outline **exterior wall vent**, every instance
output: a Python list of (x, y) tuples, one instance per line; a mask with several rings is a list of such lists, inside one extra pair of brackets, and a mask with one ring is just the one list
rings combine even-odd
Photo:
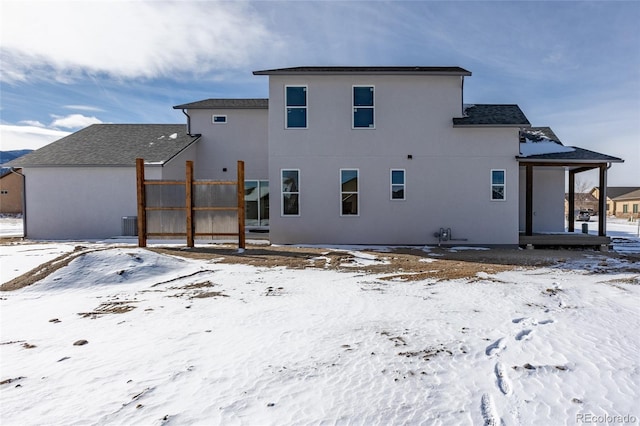
[(122, 236), (138, 236), (137, 227), (137, 216), (126, 216), (122, 218)]

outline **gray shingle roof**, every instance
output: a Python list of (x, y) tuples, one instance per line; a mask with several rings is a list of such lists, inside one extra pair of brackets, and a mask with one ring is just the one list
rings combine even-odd
[(518, 156), (517, 158), (521, 161), (527, 162), (546, 161), (568, 163), (593, 163), (616, 162), (625, 162), (622, 159), (577, 147), (573, 146), (574, 151), (570, 152), (551, 153), (547, 154), (531, 155), (524, 157)]
[(283, 68), (254, 71), (253, 75), (279, 75), (302, 74), (366, 74), (371, 75), (376, 74), (380, 75), (401, 74), (449, 75), (470, 76), (471, 72), (459, 67), (443, 67), (421, 66), (303, 66), (299, 67)]
[(527, 139), (535, 142), (542, 141), (545, 139), (562, 144), (560, 140), (550, 127), (531, 127), (527, 128), (521, 128), (520, 133), (521, 138)]
[(630, 194), (635, 192), (640, 191), (640, 187), (607, 187), (607, 197), (612, 199), (619, 198), (627, 198)]
[(268, 99), (257, 98), (255, 99), (207, 99), (199, 101), (179, 105), (172, 107), (175, 109), (268, 109)]
[(519, 107), (518, 105), (482, 104), (474, 104), (466, 107), (464, 111), (464, 117), (457, 118), (453, 118), (453, 126), (529, 126), (530, 122)]
[(135, 158), (143, 158), (145, 162), (164, 163), (172, 158), (197, 140), (200, 136), (191, 136), (186, 133), (186, 126), (182, 124), (94, 124), (8, 163), (9, 167), (67, 166), (135, 166)]

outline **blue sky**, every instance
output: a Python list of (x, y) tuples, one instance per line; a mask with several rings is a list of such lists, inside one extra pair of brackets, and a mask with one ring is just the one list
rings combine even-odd
[[(253, 70), (306, 65), (394, 65), (461, 66), (474, 74), (465, 81), (465, 103), (518, 103), (534, 126), (551, 126), (565, 145), (573, 145), (624, 158), (624, 165), (615, 164), (609, 172), (609, 186), (640, 186), (640, 2), (608, 1), (597, 2), (457, 1), (296, 1), (224, 2), (202, 1), (59, 1), (1, 0), (0, 5), (0, 112), (1, 150), (37, 148), (92, 123), (182, 123), (185, 117), (171, 106), (212, 97), (267, 97), (267, 77), (252, 76)], [(582, 179), (597, 183), (594, 174), (583, 174)]]

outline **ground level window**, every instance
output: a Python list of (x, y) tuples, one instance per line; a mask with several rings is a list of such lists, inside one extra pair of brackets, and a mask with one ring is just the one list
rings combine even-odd
[(245, 183), (245, 226), (252, 226), (265, 227), (269, 225), (269, 182), (265, 180), (247, 180)]
[(405, 200), (405, 170), (399, 169), (391, 169), (391, 200)]
[(505, 200), (505, 170), (491, 170), (491, 200), (501, 201)]
[(623, 213), (628, 213), (628, 204), (625, 204), (621, 207), (623, 207)]
[(282, 170), (281, 174), (282, 196), (282, 216), (299, 216), (299, 183), (300, 171), (294, 169), (292, 170)]
[(359, 199), (358, 186), (359, 186), (358, 177), (359, 173), (357, 169), (340, 169), (341, 187), (341, 215), (346, 216), (355, 215), (359, 215), (358, 197)]
[(639, 211), (639, 206), (638, 204), (634, 204), (633, 203), (632, 208), (633, 213), (638, 213)]

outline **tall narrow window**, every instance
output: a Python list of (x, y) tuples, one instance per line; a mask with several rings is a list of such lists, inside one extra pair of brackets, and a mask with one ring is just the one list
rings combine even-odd
[(357, 169), (340, 169), (341, 185), (341, 215), (346, 216), (359, 214), (358, 200), (359, 196), (358, 192), (359, 188), (358, 175), (359, 173)]
[(502, 201), (506, 200), (505, 185), (505, 170), (491, 170), (491, 200)]
[(250, 226), (265, 227), (269, 225), (269, 181), (265, 180), (247, 180), (245, 183), (245, 225)]
[(638, 204), (634, 204), (633, 203), (632, 208), (633, 213), (638, 213), (639, 211), (639, 206)]
[(281, 174), (282, 182), (282, 216), (299, 216), (299, 180), (300, 170), (282, 170)]
[(374, 86), (353, 86), (353, 128), (374, 128)]
[(285, 116), (286, 124), (286, 128), (307, 128), (307, 86), (285, 86), (286, 107)]
[(623, 207), (623, 209), (622, 213), (628, 213), (628, 204), (625, 204), (621, 207)]
[(391, 200), (405, 200), (405, 170), (399, 169), (391, 169)]

